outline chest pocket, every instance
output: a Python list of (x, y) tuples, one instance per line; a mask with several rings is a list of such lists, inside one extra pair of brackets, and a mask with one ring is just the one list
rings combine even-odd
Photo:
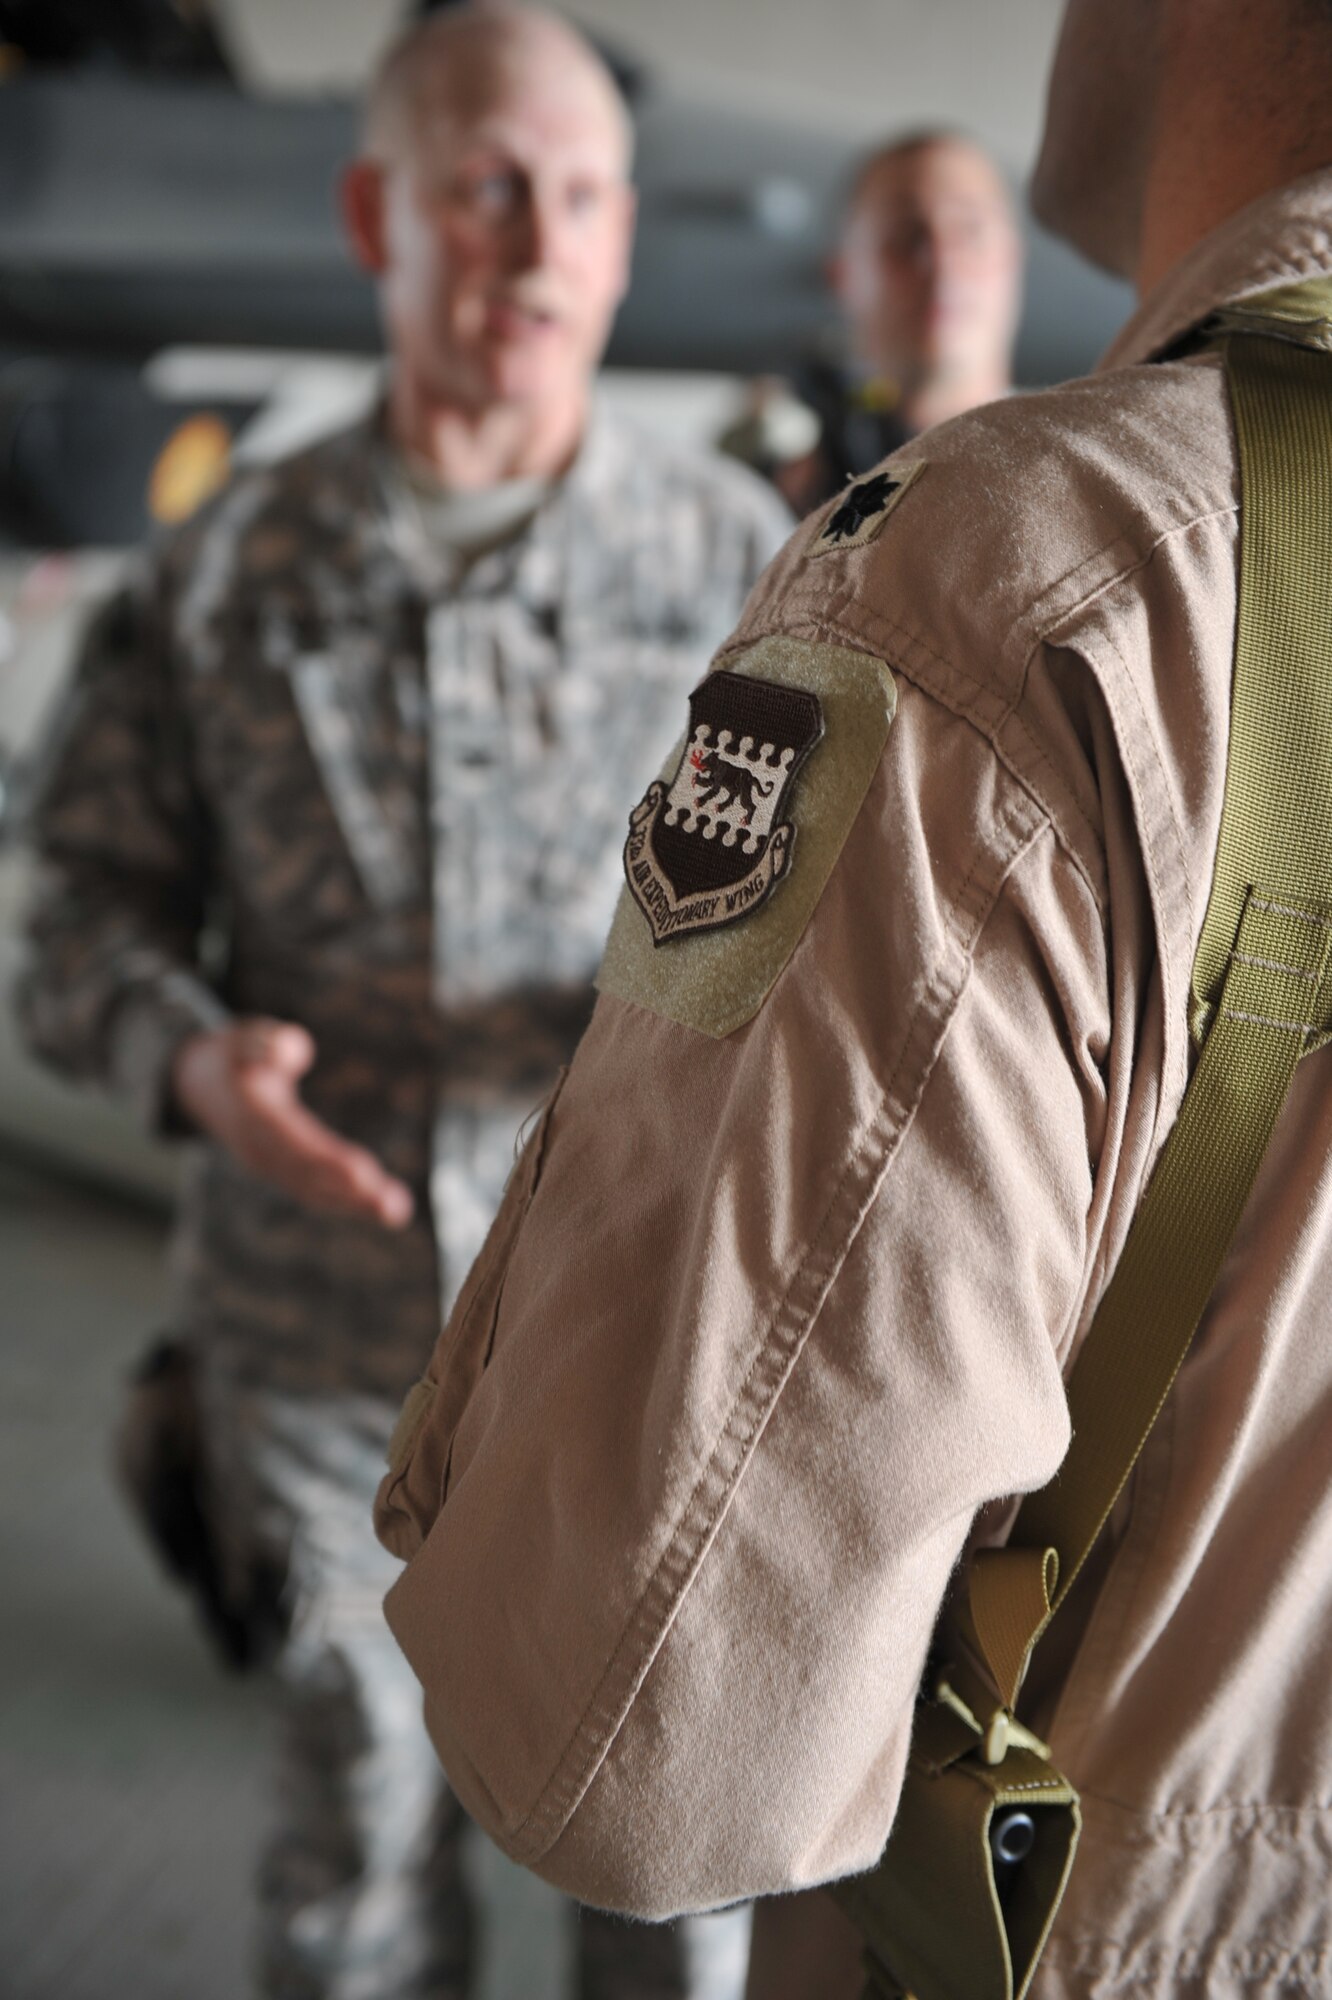
[(455, 1440), (477, 1386), (494, 1353), (504, 1287), (517, 1238), (540, 1179), (552, 1118), (568, 1071), (561, 1071), (515, 1167), (485, 1242), (459, 1294), (426, 1374), (408, 1395), (389, 1448), (389, 1472), (381, 1484), (375, 1506), (376, 1531), (386, 1547), (406, 1560), (416, 1553), (445, 1503), (453, 1472)]
[(305, 654), (292, 663), (292, 693), (332, 811), (365, 895), (378, 910), (401, 910), (428, 894), (428, 859), (424, 809), (426, 713), (420, 678), (411, 661), (386, 659), (375, 642), (361, 638), (332, 651)]
[(435, 939), (440, 993), (450, 1001), (466, 1001), (500, 990), (589, 980), (614, 909), (627, 812), (677, 718), (680, 696), (705, 669), (706, 656), (696, 644), (664, 645), (616, 622), (612, 607), (601, 625), (539, 616), (513, 598), (464, 598), (434, 606), (427, 621), (427, 672), (430, 706), (431, 821), (436, 847)]
[(576, 684), (563, 687), (560, 712), (570, 749), (553, 808), (558, 812), (558, 836), (546, 844), (537, 860), (538, 893), (581, 928), (584, 943), (599, 957), (623, 880), (622, 855), (629, 814), (668, 743), (678, 734), (683, 696), (707, 673), (708, 649), (690, 634), (672, 642), (627, 635), (613, 640), (589, 638), (580, 654), (581, 673)]
[(195, 683), (194, 707), (201, 762), (224, 840), (229, 893), (252, 923), (289, 941), (353, 923), (367, 914), (403, 913), (429, 893), (424, 803), (425, 721), (419, 669), (411, 657), (364, 630), (305, 634), (294, 644), (286, 627), (267, 628), (259, 619), (251, 642)]

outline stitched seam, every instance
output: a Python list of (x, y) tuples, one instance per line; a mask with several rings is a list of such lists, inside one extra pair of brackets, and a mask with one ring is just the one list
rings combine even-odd
[[(1176, 809), (1173, 793), (1166, 774), (1162, 768), (1157, 746), (1148, 722), (1140, 691), (1121, 650), (1112, 635), (1107, 632), (1102, 636), (1123, 670), (1123, 682), (1131, 691), (1138, 718), (1152, 753), (1161, 781), (1161, 791), (1167, 805), (1170, 825), (1174, 835), (1180, 877), (1183, 885), (1190, 943), (1196, 935), (1192, 892), (1185, 860), (1186, 845)], [(1153, 879), (1158, 879), (1154, 868)]]
[[(1049, 756), (1018, 711), (1036, 654), (1044, 647), (1062, 643), (1055, 635), (1116, 586), (1146, 567), (1163, 547), (1203, 526), (1237, 515), (1237, 505), (1229, 504), (1196, 514), (1162, 532), (1146, 551), (1138, 553), (1039, 628), (1027, 653), (1015, 693), (1008, 697), (939, 649), (924, 634), (889, 617), (857, 607), (863, 623), (849, 630), (835, 611), (802, 613), (793, 621), (780, 621), (775, 605), (761, 627), (746, 628), (743, 640), (727, 644), (717, 662), (753, 645), (758, 638), (779, 634), (796, 637), (800, 632), (861, 651), (870, 650), (866, 639), (883, 646), (887, 657), (894, 638), (971, 685), (998, 710), (998, 719), (992, 722), (977, 714), (983, 703), (966, 703), (928, 683), (894, 657), (889, 663), (908, 680), (977, 729), (1017, 782), (1029, 791), (1047, 813), (1061, 843), (1085, 881), (1098, 910), (1104, 917), (1105, 903), (1056, 808), (1042, 796), (1030, 774), (1018, 769), (1007, 749), (996, 739), (1010, 724), (1045, 770), (1055, 772)], [(1117, 543), (1110, 541), (1050, 583), (1035, 602), (1038, 606), (1114, 549)], [(1068, 801), (1073, 814), (1098, 848), (1104, 841), (1072, 798)], [(1002, 654), (1036, 606), (1029, 606), (1011, 626), (996, 650)], [(1111, 641), (1112, 648), (1129, 678), (1123, 656)]]
[(1301, 1033), (1312, 1032), (1319, 1024), (1311, 1022), (1283, 1020), (1250, 1012), (1231, 1009), (1223, 1010), (1222, 1018), (1236, 1022), (1267, 1027), (1284, 1032)]
[[(872, 1145), (877, 1130), (893, 1108), (890, 1101), (898, 1073), (913, 1041), (909, 1035), (892, 1080), (881, 1094), (879, 1103), (861, 1128), (807, 1253), (790, 1279), (734, 1399), (725, 1424), (684, 1505), (671, 1538), (630, 1617), (615, 1650), (538, 1799), (514, 1832), (521, 1832), (541, 1812), (547, 1792), (555, 1785), (562, 1764), (587, 1732), (607, 1679), (644, 1617), (650, 1601), (661, 1595), (660, 1582), (664, 1572), (678, 1570), (682, 1551), (679, 1546), (682, 1528), (712, 1472), (721, 1446), (733, 1438), (747, 1449), (759, 1427), (763, 1411), (754, 1411), (747, 1428), (735, 1429), (737, 1417), (755, 1378), (770, 1359), (779, 1325), (800, 1283), (817, 1260), (845, 1194)], [(735, 1483), (734, 1476), (710, 1511), (689, 1567), (697, 1569)], [(596, 1760), (584, 1778), (582, 1766), (574, 1788), (580, 1797), (609, 1743), (596, 1747)], [(630, 1700), (650, 1666), (650, 1658), (628, 1691)], [(683, 1589), (668, 1591), (667, 1608), (670, 1596), (683, 1597)], [(810, 1313), (809, 1325), (821, 1304)], [(931, 995), (938, 982), (931, 981)]]
[[(1138, 687), (1110, 633), (1104, 639), (1123, 669), (1123, 683), (1130, 691), (1139, 726), (1156, 763), (1176, 849), (1176, 865), (1183, 887), (1190, 951), (1196, 936), (1193, 915), (1193, 902), (1185, 858), (1185, 845), (1168, 779), (1163, 771)], [(1164, 1051), (1169, 1052), (1172, 1025), (1177, 1019), (1174, 997), (1174, 975), (1169, 953), (1161, 947), (1162, 937), (1158, 934), (1156, 955), (1161, 977), (1164, 1025)], [(1158, 911), (1164, 911), (1164, 890), (1153, 842), (1141, 842), (1142, 858), (1150, 886), (1154, 929)], [(1129, 738), (1116, 729), (1116, 740), (1130, 778), (1135, 802), (1145, 795), (1140, 769), (1130, 755)], [(1164, 1089), (1154, 1122), (1159, 1129), (1164, 1100)], [(1168, 1083), (1168, 1072), (1163, 1067), (1162, 1085)]]
[(1210, 1807), (1171, 1807), (1156, 1809), (1139, 1806), (1102, 1789), (1079, 1784), (1080, 1795), (1144, 1825), (1161, 1827), (1243, 1817), (1250, 1820), (1255, 1831), (1270, 1823), (1279, 1828), (1283, 1823), (1332, 1817), (1332, 1799), (1301, 1804), (1283, 1804), (1265, 1800), (1235, 1800), (1219, 1802)]
[[(1051, 825), (1050, 816), (1030, 794), (1023, 793), (1022, 798), (1012, 800), (996, 823), (995, 836), (1007, 835), (1016, 843), (1015, 858), (1002, 866), (1000, 885), (1007, 881), (1016, 865), (1016, 857), (1024, 854), (1044, 828)], [(981, 876), (982, 864), (987, 861), (998, 862), (1003, 848), (1000, 842), (1000, 854), (981, 848), (957, 891), (955, 901), (979, 920), (988, 900), (982, 885), (973, 908), (971, 904), (971, 892)], [(964, 931), (956, 928), (956, 918), (950, 907), (948, 918), (960, 946), (967, 951), (974, 950), (979, 932), (974, 928), (970, 940)], [(1021, 806), (1023, 802), (1036, 808), (1039, 818), (1024, 830), (1021, 825)]]
[[(1283, 916), (1324, 931), (1329, 927), (1329, 919), (1283, 903), (1255, 896), (1250, 896), (1250, 907)], [(1259, 960), (1245, 960), (1241, 962), (1266, 963)], [(1318, 975), (1310, 973), (1308, 977), (1313, 978)]]
[(1315, 985), (1319, 983), (1320, 975), (1313, 971), (1278, 960), (1246, 953), (1234, 952), (1233, 957), (1234, 962), (1267, 970), (1272, 970)]
[[(684, 1551), (680, 1545), (684, 1525), (713, 1473), (721, 1447), (734, 1440), (746, 1451), (756, 1434), (765, 1413), (760, 1407), (748, 1415), (746, 1427), (735, 1427), (756, 1377), (771, 1360), (781, 1324), (800, 1282), (816, 1264), (839, 1207), (890, 1108), (886, 1091), (860, 1133), (806, 1254), (788, 1284), (731, 1405), (727, 1419), (680, 1512), (670, 1540), (629, 1617), (616, 1648), (535, 1803), (514, 1830), (516, 1836), (533, 1823), (560, 1817), (560, 1807), (548, 1804), (548, 1795), (557, 1783), (562, 1765), (585, 1738), (604, 1733), (595, 1729), (596, 1711), (605, 1698), (605, 1686), (656, 1601), (664, 1598), (663, 1611), (673, 1616), (670, 1605), (683, 1597), (688, 1571), (698, 1567), (739, 1475), (733, 1475), (707, 1515), (684, 1574), (676, 1581)], [(612, 1738), (605, 1742), (587, 1741), (586, 1755), (573, 1782), (574, 1807), (591, 1779)], [(660, 1638), (626, 1691), (630, 1702), (655, 1657)]]
[[(559, 1838), (604, 1759), (658, 1653), (691, 1582), (702, 1563), (746, 1467), (753, 1441), (766, 1423), (919, 1107), (968, 983), (975, 946), (1012, 873), (1044, 827), (1039, 821), (1008, 857), (994, 856), (997, 870), (989, 900), (961, 962), (949, 998), (947, 954), (941, 955), (876, 1107), (861, 1128), (808, 1249), (786, 1287), (732, 1403), (728, 1417), (679, 1514), (669, 1542), (631, 1612), (605, 1669), (531, 1808), (510, 1830), (513, 1844), (531, 1827), (530, 1859), (544, 1853)], [(831, 1270), (819, 1280), (807, 1309), (795, 1304), (803, 1281), (820, 1268), (838, 1218), (859, 1178), (866, 1184)], [(687, 1535), (687, 1525), (728, 1443), (740, 1450), (699, 1530)], [(917, 1056), (920, 1030), (933, 1019), (934, 1027), (919, 1078), (910, 1099), (899, 1095), (903, 1071)], [(641, 1660), (616, 1700), (607, 1694), (620, 1662), (637, 1651)], [(572, 1777), (560, 1783), (561, 1771), (582, 1745), (584, 1753)], [(776, 1365), (778, 1373), (768, 1396), (762, 1398), (762, 1379)]]
[[(1239, 504), (1231, 502), (1194, 515), (1164, 531), (1144, 550), (1137, 553), (1133, 560), (1089, 590), (1079, 599), (1053, 616), (1050, 623), (1042, 626), (1032, 652), (1042, 644), (1051, 642), (1049, 637), (1084, 612), (1102, 596), (1150, 564), (1163, 547), (1179, 537), (1189, 535), (1196, 529), (1239, 514)], [(1076, 565), (1043, 591), (1032, 607), (1031, 611), (1074, 578), (1092, 562), (1102, 559), (1116, 544), (1107, 544), (1092, 557)]]
[[(745, 644), (718, 656), (718, 664), (767, 636), (805, 637), (876, 655), (879, 647), (896, 674), (930, 700), (976, 731), (997, 761), (1051, 823), (1063, 851), (1082, 880), (1103, 925), (1107, 919), (1106, 897), (1049, 801), (1045, 799), (1026, 773), (1019, 769), (1007, 747), (997, 740), (996, 729), (974, 709), (937, 685), (914, 665), (903, 665), (891, 642), (894, 636), (948, 672), (958, 674), (983, 691), (983, 684), (930, 645), (928, 641), (889, 621), (875, 617), (872, 622), (883, 629), (878, 638), (862, 629), (854, 632), (831, 620), (804, 615), (747, 635)], [(1102, 846), (1101, 838), (1079, 812), (1092, 844)], [(1002, 711), (999, 729), (1012, 719), (1011, 707)], [(1031, 740), (1019, 718), (1018, 728)]]

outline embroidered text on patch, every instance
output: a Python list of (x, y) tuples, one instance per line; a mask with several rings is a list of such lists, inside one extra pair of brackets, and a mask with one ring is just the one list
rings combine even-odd
[(874, 539), (909, 487), (925, 469), (925, 460), (918, 461), (875, 474), (848, 486), (808, 552), (818, 555), (859, 547)]
[(692, 932), (721, 928), (753, 912), (765, 901), (788, 868), (797, 830), (789, 818), (780, 818), (799, 769), (824, 732), (819, 697), (807, 691), (722, 671), (712, 674), (690, 698), (690, 735), (671, 784), (655, 782), (632, 813), (624, 858), (628, 886), (647, 919), (655, 946)]

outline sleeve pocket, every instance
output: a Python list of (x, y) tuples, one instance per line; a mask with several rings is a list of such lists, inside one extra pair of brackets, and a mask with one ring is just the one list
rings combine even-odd
[(503, 1289), (517, 1235), (540, 1178), (549, 1123), (568, 1072), (562, 1069), (514, 1170), (491, 1228), (439, 1339), (428, 1372), (409, 1392), (390, 1442), (387, 1473), (381, 1483), (375, 1502), (375, 1531), (386, 1548), (406, 1561), (418, 1551), (445, 1501), (453, 1438), (472, 1394), (489, 1361)]

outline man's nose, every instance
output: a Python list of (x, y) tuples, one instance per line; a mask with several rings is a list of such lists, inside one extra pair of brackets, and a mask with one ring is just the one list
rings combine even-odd
[(937, 281), (948, 261), (948, 247), (941, 233), (931, 228), (923, 228), (920, 233), (915, 246), (914, 259), (918, 272)]
[(517, 231), (515, 249), (521, 269), (542, 269), (554, 261), (558, 253), (560, 218), (557, 202), (549, 192), (537, 188), (530, 190), (523, 205)]

